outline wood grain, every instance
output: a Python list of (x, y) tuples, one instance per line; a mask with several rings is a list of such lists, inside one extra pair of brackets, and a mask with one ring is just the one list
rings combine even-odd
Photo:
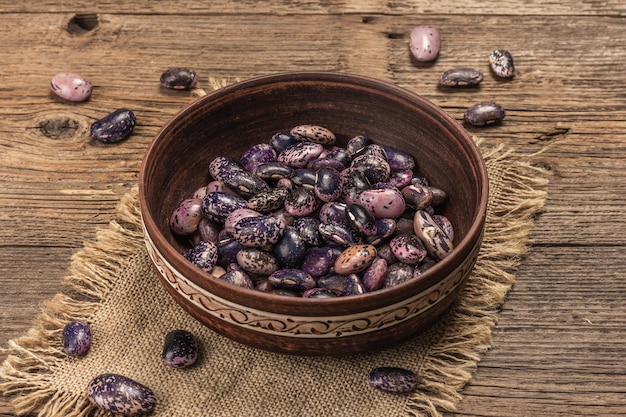
[[(353, 72), (388, 80), (429, 98), (460, 121), (465, 108), (481, 100), (496, 100), (508, 110), (503, 125), (467, 130), (484, 138), (487, 145), (506, 143), (549, 172), (548, 201), (532, 236), (532, 249), (523, 262), (495, 329), (493, 348), (484, 357), (472, 382), (465, 389), (456, 416), (614, 416), (626, 414), (626, 325), (626, 286), (623, 281), (626, 183), (626, 91), (625, 6), (623, 1), (476, 1), (462, 6), (457, 2), (378, 1), (296, 1), (132, 2), (109, 0), (95, 6), (88, 2), (0, 2), (0, 29), (2, 60), (0, 67), (0, 279), (0, 347), (30, 328), (42, 302), (58, 292), (72, 253), (94, 237), (96, 230), (112, 219), (117, 201), (135, 184), (143, 152), (158, 129), (192, 98), (188, 93), (166, 91), (157, 85), (160, 72), (173, 65), (190, 65), (200, 74), (202, 87), (208, 88), (210, 78), (233, 80), (281, 71), (307, 69)], [(120, 106), (135, 110), (139, 123), (130, 139), (110, 147), (92, 142), (87, 131), (92, 122)], [(408, 50), (408, 32), (418, 22), (436, 25), (443, 35), (443, 50), (434, 65), (412, 62)], [(49, 78), (60, 70), (72, 70), (92, 79), (96, 87), (90, 101), (78, 104), (64, 103), (48, 91)], [(439, 72), (460, 65), (477, 67), (486, 72), (485, 82), (477, 89), (448, 90), (436, 87)], [(519, 74), (510, 82), (498, 81), (490, 73), (486, 57), (492, 49), (502, 47), (512, 51)], [(98, 24), (90, 29), (71, 24), (77, 13), (94, 13)], [(9, 400), (0, 398), (0, 415), (12, 416)]]

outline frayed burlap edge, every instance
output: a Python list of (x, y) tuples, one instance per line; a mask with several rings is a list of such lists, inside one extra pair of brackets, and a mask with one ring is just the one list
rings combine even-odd
[(0, 367), (0, 392), (7, 396), (12, 396), (11, 401), (17, 416), (35, 412), (42, 417), (66, 416), (75, 417), (104, 415), (93, 410), (85, 395), (60, 392), (53, 388), (52, 373), (55, 366), (67, 358), (58, 343), (63, 329), (67, 321), (76, 320), (89, 321), (115, 284), (119, 275), (132, 256), (144, 246), (137, 200), (137, 186), (123, 197), (117, 209), (118, 219), (109, 223), (108, 227), (98, 230), (94, 243), (86, 242), (83, 247), (72, 256), (71, 263), (63, 283), (68, 288), (66, 292), (58, 294), (50, 300), (45, 302), (41, 313), (36, 320), (36, 326), (28, 331), (26, 335), (9, 341), (7, 349), (0, 349), (2, 353), (9, 355)]
[[(489, 207), (483, 244), (472, 276), (459, 299), (447, 315), (442, 318), (439, 325), (445, 328), (439, 341), (432, 345), (424, 359), (420, 374), (422, 381), (420, 390), (411, 396), (406, 407), (406, 415), (418, 417), (440, 417), (442, 412), (453, 412), (462, 397), (460, 391), (471, 379), (483, 354), (492, 346), (492, 330), (496, 324), (498, 312), (515, 280), (515, 274), (523, 256), (527, 252), (535, 217), (545, 204), (547, 193), (544, 189), (548, 182), (544, 170), (520, 161), (512, 149), (506, 149), (501, 145), (482, 153), (488, 168), (498, 164), (502, 171), (490, 177), (490, 188), (501, 190), (498, 194), (492, 193), (489, 198)], [(503, 182), (496, 187), (491, 182), (499, 180)], [(482, 141), (474, 138), (478, 145)]]
[[(514, 281), (514, 273), (527, 250), (534, 217), (543, 206), (547, 193), (541, 189), (547, 184), (543, 171), (519, 160), (512, 151), (500, 146), (487, 151), (483, 155), (488, 166), (495, 165), (506, 171), (496, 177), (508, 184), (498, 187), (502, 192), (497, 195), (491, 194), (485, 237), (477, 265), (460, 301), (440, 322), (442, 336), (429, 350), (420, 371), (422, 380), (421, 389), (408, 398), (405, 412), (407, 416), (434, 417), (441, 416), (441, 412), (453, 411), (462, 398), (460, 391), (471, 378), (481, 356), (491, 346), (491, 332), (496, 323), (498, 311)], [(114, 285), (118, 276), (139, 249), (143, 248), (143, 237), (140, 226), (141, 218), (137, 201), (137, 187), (120, 200), (117, 219), (96, 233), (95, 243), (86, 242), (83, 248), (74, 254), (64, 282), (68, 289), (45, 303), (36, 325), (24, 336), (9, 341), (8, 348), (0, 350), (7, 358), (0, 367), (0, 392), (10, 397), (16, 414), (36, 413), (40, 417), (66, 416), (71, 417), (104, 416), (109, 414), (93, 409), (84, 395), (59, 392), (53, 388), (53, 368), (66, 359), (58, 343), (64, 324), (71, 320), (90, 320)]]

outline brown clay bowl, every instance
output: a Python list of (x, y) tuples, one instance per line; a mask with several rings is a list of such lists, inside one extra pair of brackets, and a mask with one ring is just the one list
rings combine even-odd
[[(213, 92), (190, 104), (163, 126), (145, 154), (139, 177), (139, 196), (147, 249), (163, 285), (175, 300), (192, 316), (213, 330), (243, 344), (275, 352), (301, 355), (348, 354), (372, 350), (410, 337), (446, 311), (462, 289), (473, 268), (481, 245), (487, 208), (488, 184), (486, 169), (478, 149), (465, 130), (443, 110), (420, 96), (386, 82), (361, 76), (326, 72), (298, 72), (265, 76), (238, 83)], [(237, 287), (214, 278), (188, 262), (180, 253), (186, 248), (169, 230), (169, 216), (181, 201), (210, 180), (208, 174), (208, 163), (216, 156), (239, 156), (252, 145), (268, 141), (275, 132), (288, 130), (299, 124), (320, 124), (335, 132), (340, 146), (356, 135), (367, 135), (377, 143), (389, 145), (411, 153), (417, 159), (420, 173), (428, 177), (433, 185), (446, 191), (449, 198), (442, 211), (455, 226), (455, 247), (450, 255), (420, 276), (397, 286), (361, 295), (328, 299), (311, 299), (282, 296)]]

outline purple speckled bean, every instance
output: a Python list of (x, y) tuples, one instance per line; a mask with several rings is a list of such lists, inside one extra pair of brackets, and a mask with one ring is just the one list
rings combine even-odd
[(362, 280), (363, 284), (368, 291), (374, 291), (382, 288), (384, 284), (387, 274), (387, 262), (383, 259), (377, 256), (370, 266), (364, 271)]
[(118, 142), (128, 137), (132, 132), (136, 124), (136, 118), (134, 113), (130, 110), (122, 108), (114, 111), (108, 115), (92, 124), (90, 128), (91, 136), (97, 141), (108, 144)]
[(87, 396), (90, 402), (99, 409), (112, 412), (131, 416), (148, 413), (153, 410), (157, 403), (157, 399), (153, 391), (149, 388), (129, 378), (122, 375), (109, 373), (98, 375), (90, 381), (87, 387)]
[(427, 254), (424, 244), (421, 241), (416, 235), (410, 234), (400, 234), (392, 239), (390, 242), (390, 246), (393, 253), (398, 260), (404, 263), (412, 265), (418, 264)]
[(388, 188), (384, 189), (372, 189), (363, 191), (359, 197), (359, 203), (369, 211), (375, 219), (386, 218), (396, 218), (403, 214), (406, 207), (405, 199), (400, 191), (395, 188)]
[(165, 365), (174, 368), (184, 368), (192, 365), (196, 362), (198, 355), (198, 348), (197, 343), (193, 334), (187, 330), (177, 329), (167, 333), (164, 339), (162, 354), (162, 359)]
[(372, 370), (368, 376), (368, 381), (371, 387), (384, 391), (395, 393), (406, 393), (414, 391), (417, 387), (418, 381), (417, 375), (413, 372), (404, 368), (392, 367), (380, 367)]
[(198, 228), (200, 222), (203, 218), (202, 209), (202, 199), (198, 198), (184, 199), (171, 215), (169, 224), (172, 232), (178, 235), (189, 235), (195, 232)]
[(284, 150), (278, 155), (277, 160), (296, 168), (304, 168), (312, 160), (318, 157), (323, 150), (323, 145), (311, 142), (299, 142)]
[(63, 348), (66, 354), (74, 356), (84, 356), (88, 351), (91, 345), (92, 339), (92, 332), (90, 327), (86, 322), (80, 321), (73, 321), (65, 324), (63, 331)]

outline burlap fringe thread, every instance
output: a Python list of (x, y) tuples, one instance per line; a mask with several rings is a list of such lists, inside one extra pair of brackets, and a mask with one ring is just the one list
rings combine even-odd
[[(459, 300), (442, 320), (446, 330), (439, 342), (431, 346), (420, 371), (421, 389), (412, 396), (407, 404), (407, 415), (418, 417), (440, 417), (442, 412), (453, 412), (462, 397), (460, 391), (470, 380), (482, 355), (490, 348), (492, 340), (492, 330), (497, 321), (497, 314), (515, 280), (515, 272), (519, 265), (522, 257), (527, 251), (535, 216), (543, 207), (548, 193), (543, 189), (548, 182), (542, 169), (514, 159), (512, 150), (505, 150), (501, 145), (482, 154), (488, 166), (498, 164), (507, 168), (500, 177), (509, 187), (497, 187), (502, 191), (497, 195), (492, 193), (489, 198), (489, 208), (485, 236), (474, 271)], [(478, 138), (474, 138), (478, 145), (482, 141)], [(493, 191), (495, 184), (490, 184)]]
[[(497, 200), (498, 211), (489, 213), (485, 238), (474, 273), (475, 279), (470, 280), (460, 301), (444, 319), (446, 331), (438, 343), (432, 346), (420, 372), (423, 383), (421, 390), (410, 397), (406, 409), (406, 416), (425, 417), (436, 417), (447, 411), (453, 411), (462, 397), (459, 392), (470, 379), (482, 354), (491, 346), (491, 329), (496, 325), (498, 311), (514, 280), (514, 273), (526, 251), (535, 214), (542, 208), (547, 194), (542, 189), (547, 182), (540, 170), (512, 158), (512, 151), (505, 151), (500, 147), (483, 154), (486, 161), (506, 162), (508, 170), (502, 179), (512, 185), (504, 194), (490, 196), (490, 201)], [(34, 328), (30, 329), (26, 335), (10, 341), (7, 348), (0, 351), (9, 356), (0, 366), (0, 392), (12, 397), (12, 404), (17, 415), (36, 412), (39, 417), (80, 417), (109, 415), (99, 410), (94, 410), (84, 395), (56, 391), (51, 380), (54, 367), (66, 359), (59, 343), (63, 327), (70, 320), (89, 320), (112, 288), (127, 259), (143, 247), (136, 188), (122, 198), (117, 211), (118, 219), (97, 232), (95, 243), (85, 243), (84, 247), (73, 255), (68, 273), (63, 282), (70, 289), (46, 302)]]

